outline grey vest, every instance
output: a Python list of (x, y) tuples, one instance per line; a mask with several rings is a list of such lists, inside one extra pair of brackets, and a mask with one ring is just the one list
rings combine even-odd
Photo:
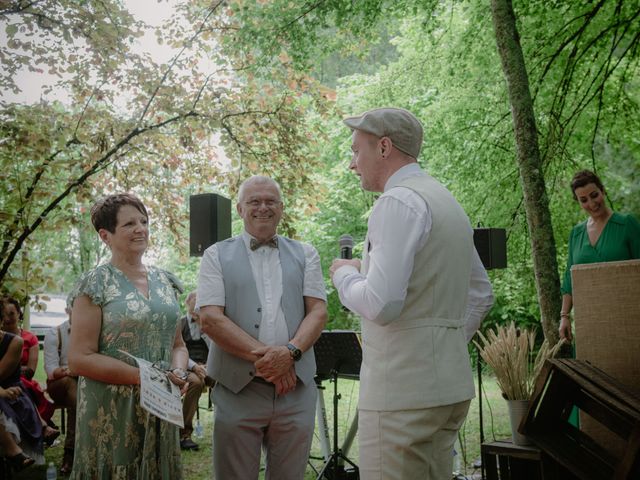
[(429, 175), (408, 178), (400, 182), (398, 186), (412, 189), (428, 203), (432, 218), (432, 228), (425, 246), (416, 253), (402, 311), (394, 320), (385, 325), (362, 321), (363, 359), (360, 374), (360, 397), (359, 408), (363, 410), (393, 411), (428, 408), (457, 403), (474, 397), (474, 385), (463, 325), (467, 302), (473, 245), (472, 230), (468, 218), (459, 204), (447, 189)]
[[(258, 339), (262, 314), (260, 301), (245, 244), (242, 235), (217, 243), (219, 261), (221, 266), (225, 291), (225, 315), (251, 336)], [(284, 313), (290, 339), (294, 336), (305, 315), (303, 292), (305, 261), (304, 251), (300, 243), (278, 235), (279, 256), (282, 270), (283, 291), (281, 306)], [(253, 379), (255, 368), (253, 363), (227, 353), (214, 343), (209, 353), (207, 369), (211, 376), (236, 394)], [(311, 348), (303, 354), (301, 359), (295, 364), (296, 374), (303, 383), (308, 384), (313, 381), (316, 369), (314, 353)]]

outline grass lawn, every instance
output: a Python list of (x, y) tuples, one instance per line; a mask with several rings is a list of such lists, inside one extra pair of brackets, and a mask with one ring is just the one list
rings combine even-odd
[[(204, 430), (203, 438), (194, 439), (200, 446), (200, 450), (196, 452), (189, 451), (183, 452), (184, 480), (212, 479), (212, 432), (213, 412), (207, 409), (207, 396), (202, 394), (200, 401), (200, 420)], [(486, 374), (483, 377), (483, 418), (485, 440), (490, 441), (511, 436), (506, 403), (502, 397), (493, 377)], [(460, 472), (468, 476), (478, 470), (472, 467), (480, 455), (480, 444), (478, 398), (476, 397), (472, 402), (468, 416), (460, 432)], [(353, 380), (339, 379), (338, 388), (341, 398), (339, 402), (339, 443), (342, 444), (356, 411), (359, 383)], [(311, 454), (310, 463), (304, 480), (314, 479), (324, 463), (319, 457), (322, 456), (317, 428)], [(333, 439), (333, 383), (326, 381), (322, 383), (325, 388), (325, 405), (331, 440)], [(61, 463), (63, 451), (62, 435), (56, 444), (45, 451), (47, 465), (51, 460), (58, 468)], [(45, 478), (46, 465), (28, 468), (20, 475), (13, 476), (16, 480), (27, 479), (32, 480)], [(45, 384), (45, 376), (42, 366), (42, 353), (35, 376), (41, 383)], [(357, 464), (358, 460), (357, 438), (347, 456)], [(60, 426), (60, 415), (58, 410), (53, 420)]]

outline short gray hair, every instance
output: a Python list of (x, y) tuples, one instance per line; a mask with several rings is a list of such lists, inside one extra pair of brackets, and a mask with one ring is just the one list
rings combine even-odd
[(280, 186), (276, 181), (269, 177), (260, 175), (255, 175), (243, 181), (239, 188), (238, 195), (238, 203), (240, 203), (243, 199), (246, 187), (256, 183), (260, 183), (269, 184), (273, 186), (277, 189), (280, 201), (282, 201), (282, 192)]

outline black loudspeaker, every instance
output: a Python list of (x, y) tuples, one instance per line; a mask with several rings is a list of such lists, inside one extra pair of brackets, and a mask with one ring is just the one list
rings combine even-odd
[(476, 228), (474, 231), (474, 244), (477, 251), (483, 264), (486, 269), (501, 269), (507, 267), (506, 234), (506, 230), (501, 228)]
[(205, 249), (217, 242), (231, 237), (231, 200), (218, 194), (207, 193), (190, 196), (190, 256), (202, 256)]

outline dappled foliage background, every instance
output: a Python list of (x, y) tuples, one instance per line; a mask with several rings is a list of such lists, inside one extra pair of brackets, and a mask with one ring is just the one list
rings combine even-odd
[[(388, 104), (412, 110), (424, 123), (426, 134), (420, 164), (458, 197), (474, 225), (507, 228), (509, 268), (490, 272), (497, 300), (486, 325), (514, 320), (521, 325), (538, 325), (540, 317), (508, 99), (487, 1), (328, 1), (309, 4), (303, 2), (234, 0), (227, 2), (196, 1), (179, 3), (174, 17), (154, 32), (164, 45), (176, 47), (172, 59), (162, 64), (132, 49), (132, 42), (146, 30), (119, 2), (41, 2), (4, 2), (0, 17), (8, 42), (0, 48), (3, 89), (20, 88), (12, 81), (18, 67), (54, 69), (69, 98), (57, 101), (54, 93), (31, 105), (1, 104), (0, 141), (2, 265), (1, 288), (25, 298), (40, 292), (67, 291), (78, 274), (108, 257), (89, 225), (88, 208), (100, 194), (129, 189), (140, 195), (152, 213), (152, 262), (178, 273), (189, 289), (195, 287), (199, 260), (188, 257), (188, 199), (190, 194), (214, 191), (233, 197), (241, 180), (256, 172), (273, 176), (283, 187), (286, 213), (281, 232), (314, 244), (320, 252), (325, 273), (338, 250), (337, 237), (348, 232), (361, 243), (374, 196), (360, 190), (358, 179), (346, 169), (350, 158), (350, 133), (340, 118)], [(594, 168), (603, 178), (613, 209), (640, 214), (638, 177), (640, 161), (639, 2), (573, 2), (513, 1), (533, 95), (540, 148), (560, 268), (564, 269), (569, 228), (584, 218), (567, 188), (576, 169)], [(330, 305), (330, 328), (357, 328), (357, 320), (341, 309), (327, 276)], [(50, 39), (84, 48), (77, 50), (42, 48)], [(28, 232), (10, 263), (6, 261), (23, 233)], [(236, 217), (233, 231), (242, 229)]]

